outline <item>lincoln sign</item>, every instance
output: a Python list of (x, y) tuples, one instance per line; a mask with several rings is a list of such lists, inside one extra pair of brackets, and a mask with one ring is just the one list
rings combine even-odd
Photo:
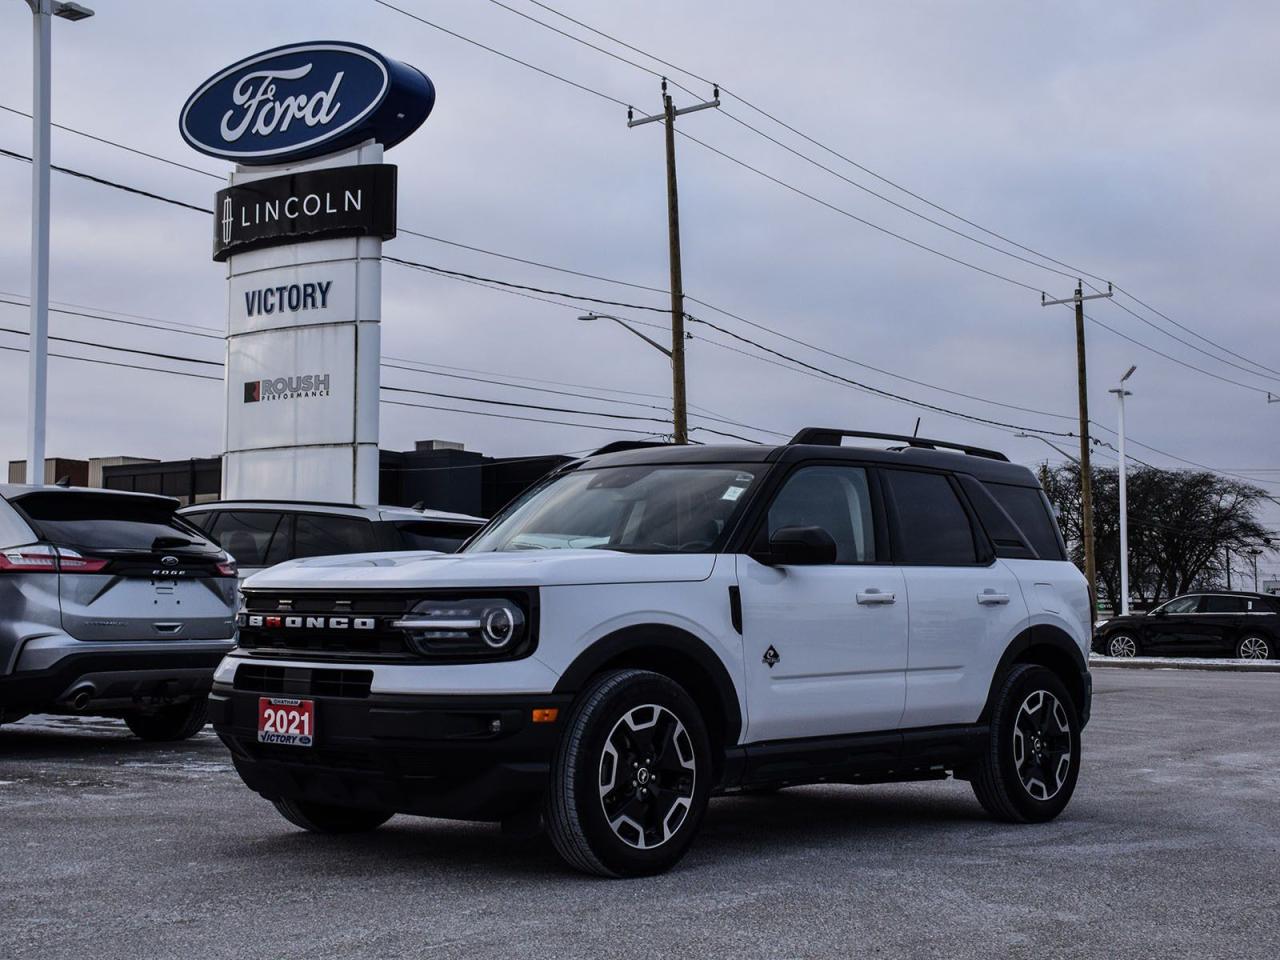
[(219, 191), (216, 196), (213, 259), (219, 262), (239, 251), (334, 236), (376, 236), (385, 240), (396, 236), (396, 167), (387, 163), (326, 168), (256, 180)]

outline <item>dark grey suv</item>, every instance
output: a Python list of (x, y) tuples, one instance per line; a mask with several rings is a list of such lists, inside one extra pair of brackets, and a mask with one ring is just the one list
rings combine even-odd
[(0, 722), (15, 720), (29, 713), (81, 713), (122, 717), (135, 734), (150, 741), (188, 738), (202, 727), (214, 668), (234, 643), (238, 580), (233, 560), (194, 526), (175, 514), (179, 502), (165, 497), (89, 489), (0, 485)]

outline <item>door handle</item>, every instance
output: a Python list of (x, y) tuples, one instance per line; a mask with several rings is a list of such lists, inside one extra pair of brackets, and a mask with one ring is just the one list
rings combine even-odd
[(864, 592), (858, 592), (856, 595), (856, 602), (861, 605), (884, 605), (896, 603), (896, 595), (893, 593), (884, 593), (877, 589), (872, 588)]
[(1008, 604), (1010, 600), (1009, 595), (997, 593), (989, 589), (977, 595), (977, 603), (984, 605), (1001, 605)]

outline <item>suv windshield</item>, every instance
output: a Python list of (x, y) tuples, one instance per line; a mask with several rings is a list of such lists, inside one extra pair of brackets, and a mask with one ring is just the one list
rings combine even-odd
[(761, 471), (756, 465), (716, 464), (642, 465), (579, 470), (561, 475), (518, 500), (489, 529), (466, 548), (466, 553), (544, 549), (599, 549), (652, 553), (713, 553), (745, 499), (744, 495)]

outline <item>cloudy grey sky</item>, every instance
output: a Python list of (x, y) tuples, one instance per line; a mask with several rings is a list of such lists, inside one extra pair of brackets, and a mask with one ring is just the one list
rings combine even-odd
[[(874, 171), (1014, 240), (1116, 282), (1187, 327), (1251, 360), (1280, 371), (1274, 292), (1280, 177), (1274, 98), (1280, 86), (1280, 7), (1269, 3), (719, 2), (553, 0), (552, 6), (731, 89)], [(257, 50), (304, 39), (352, 39), (425, 69), (439, 88), (436, 111), (419, 133), (387, 155), (400, 166), (400, 226), (492, 250), (657, 287), (666, 286), (666, 217), (660, 125), (628, 130), (622, 108), (511, 63), (367, 0), (225, 0), (213, 3), (98, 0), (93, 20), (54, 24), (54, 120), (219, 174), (227, 166), (189, 151), (177, 133), (176, 115), (188, 92), (216, 69)], [(692, 305), (691, 311), (843, 376), (944, 407), (1042, 430), (1074, 431), (1075, 373), (1070, 312), (1040, 308), (1038, 290), (1065, 297), (1073, 281), (970, 243), (893, 207), (708, 110), (679, 121), (689, 134), (858, 217), (1033, 287), (1031, 291), (946, 261), (787, 190), (687, 140), (679, 142), (686, 292), (746, 318), (872, 366), (946, 389), (1039, 411), (1033, 414), (920, 386), (802, 348)], [(660, 395), (670, 388), (664, 359), (613, 325), (578, 323), (575, 311), (385, 264), (384, 354), (454, 367)], [(1134, 362), (1131, 437), (1167, 453), (1226, 469), (1280, 468), (1280, 408), (1258, 391), (1280, 391), (1280, 374), (1268, 374), (1126, 301), (1151, 322), (1206, 350), (1193, 350), (1105, 302), (1088, 312), (1118, 332), (1245, 387), (1190, 370), (1092, 324), (1088, 329), (1093, 417), (1114, 425), (1113, 382)], [(54, 300), (215, 328), (225, 321), (225, 281), (211, 254), (207, 217), (54, 173), (51, 288)], [(122, 454), (181, 458), (220, 450), (222, 388), (215, 382), (52, 359), (48, 452), (69, 457)], [(1043, 444), (779, 368), (696, 339), (689, 344), (690, 402), (719, 416), (783, 433), (814, 422), (909, 433), (922, 415), (921, 433), (999, 447), (1021, 462), (1060, 457)], [(395, 0), (425, 18), (650, 112), (659, 108), (657, 80), (482, 0)], [(500, 456), (583, 449), (610, 438), (607, 431), (383, 406), (383, 447), (439, 436)], [(55, 130), (53, 161), (207, 207), (218, 182)], [(530, 267), (403, 235), (386, 252), (458, 270), (594, 296), (661, 305), (662, 297)], [(27, 294), (29, 166), (0, 156), (0, 292)], [(217, 341), (54, 314), (53, 333), (220, 360)], [(23, 2), (0, 2), (0, 105), (30, 109), (30, 20)], [(970, 228), (795, 138), (728, 96), (725, 108), (852, 179), (968, 233)], [(602, 402), (387, 370), (383, 383), (600, 410)], [(0, 415), (0, 455), (23, 453), (25, 356), (0, 350), (9, 399)], [(0, 110), (0, 147), (29, 153), (30, 122)], [(504, 0), (516, 9), (582, 34), (526, 0)], [(26, 310), (0, 304), (0, 327), (25, 327)], [(1138, 447), (1133, 453), (1167, 467), (1179, 461)], [(1252, 474), (1280, 492), (1280, 471)], [(94, 349), (55, 345), (55, 351), (111, 357)], [(0, 345), (22, 346), (26, 338), (0, 332)]]

